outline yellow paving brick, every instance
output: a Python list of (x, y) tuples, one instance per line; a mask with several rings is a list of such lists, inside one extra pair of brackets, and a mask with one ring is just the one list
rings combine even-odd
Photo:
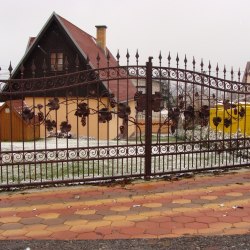
[(214, 200), (218, 198), (218, 196), (206, 195), (208, 196), (200, 196), (200, 199), (210, 200)]
[(187, 199), (176, 199), (172, 201), (172, 203), (183, 204), (191, 203), (191, 200)]
[[(67, 208), (67, 205), (64, 203), (54, 203), (56, 204), (51, 204), (51, 208), (53, 208), (53, 210), (59, 209), (63, 209)], [(40, 210), (40, 205), (39, 208)]]
[(233, 224), (229, 223), (219, 222), (213, 222), (215, 223), (210, 223), (209, 226), (209, 228), (217, 228), (223, 230), (227, 228), (232, 228)]
[(58, 218), (60, 214), (58, 213), (42, 213), (37, 216), (44, 219), (53, 219)]
[(14, 216), (10, 216), (8, 217), (3, 217), (1, 218), (0, 216), (0, 222), (3, 223), (14, 223), (19, 221), (22, 219), (19, 217)]
[(74, 213), (76, 214), (83, 215), (91, 215), (96, 213), (96, 210), (84, 209), (86, 210), (78, 210)]
[(241, 228), (245, 229), (246, 228), (250, 230), (250, 222), (236, 222), (238, 223), (233, 223), (233, 226), (236, 228)]
[(216, 210), (217, 208), (217, 210), (220, 209), (220, 210), (223, 209), (230, 207), (227, 205), (228, 204), (224, 202), (222, 206), (220, 203), (203, 204), (203, 208), (208, 208)]
[(143, 200), (147, 197), (149, 196), (146, 195), (134, 195), (130, 198), (135, 201), (142, 200)]
[[(176, 238), (181, 236), (183, 235), (175, 234), (169, 233), (171, 234), (167, 234), (159, 235), (157, 237), (158, 239), (165, 238)], [(156, 236), (152, 237), (155, 238), (155, 237)]]
[(21, 206), (23, 207), (18, 207), (8, 208), (10, 209), (6, 211), (24, 212), (32, 211), (34, 210), (30, 207), (32, 206)]
[(230, 192), (225, 194), (228, 196), (237, 197), (243, 196), (243, 194), (239, 192)]
[(111, 211), (115, 211), (119, 212), (126, 211), (130, 210), (131, 207), (127, 206), (115, 206), (110, 208)]
[(55, 225), (49, 226), (45, 229), (52, 232), (57, 232), (68, 231), (70, 227), (71, 226), (62, 224), (60, 225)]
[(79, 219), (80, 220), (67, 220), (63, 223), (66, 225), (72, 226), (83, 225), (87, 223), (88, 221), (87, 220), (83, 220)]
[(29, 237), (33, 239), (35, 239), (37, 237), (49, 237), (52, 233), (51, 231), (43, 230), (34, 230), (36, 231), (31, 231), (26, 234), (25, 236)]
[(72, 226), (69, 230), (69, 231), (74, 232), (80, 233), (85, 232), (92, 232), (94, 231), (96, 227), (87, 226), (85, 223), (84, 225), (80, 225)]
[(112, 222), (103, 220), (101, 221), (91, 221), (86, 224), (88, 226), (93, 227), (97, 227), (108, 226), (112, 224), (110, 223)]
[(118, 215), (106, 215), (108, 216), (104, 216), (103, 219), (103, 220), (112, 221), (118, 221), (125, 220), (126, 216)]
[(7, 230), (0, 234), (6, 237), (22, 236), (23, 236), (29, 232), (25, 229), (17, 229), (13, 230)]
[(130, 198), (125, 197), (121, 197), (116, 199), (117, 203), (124, 202), (129, 202), (134, 201)]
[(103, 204), (103, 201), (101, 200), (94, 200), (90, 201), (87, 201), (83, 203), (84, 205), (88, 206), (92, 206), (99, 205)]
[(137, 215), (127, 215), (126, 220), (129, 221), (134, 221), (135, 222), (140, 221), (144, 221), (148, 219), (148, 217), (147, 216)]
[(39, 210), (37, 209), (42, 210), (47, 210), (54, 209), (54, 204), (41, 204), (37, 205), (34, 205), (30, 206), (30, 210), (34, 211), (35, 210)]
[(142, 205), (145, 207), (152, 208), (162, 207), (162, 204), (160, 203), (146, 203)]
[(173, 231), (172, 232), (173, 234), (184, 235), (184, 234), (193, 235), (198, 233), (197, 230), (198, 229), (186, 228), (175, 228), (171, 230)]
[(233, 228), (229, 229), (225, 229), (223, 232), (223, 234), (228, 235), (244, 234), (249, 234), (250, 230), (250, 229), (244, 228)]
[(97, 227), (110, 226), (111, 224), (111, 222), (109, 221), (98, 221), (96, 222), (90, 222), (86, 224), (82, 225), (80, 225), (72, 226), (69, 230), (73, 232), (90, 232), (94, 231)]
[(203, 229), (198, 229), (198, 234), (205, 235), (214, 235), (221, 234), (223, 233), (223, 229), (219, 228), (201, 228)]
[(114, 200), (116, 199), (99, 199), (95, 200), (92, 200), (83, 202), (82, 204), (88, 206), (92, 206), (106, 204), (114, 203)]

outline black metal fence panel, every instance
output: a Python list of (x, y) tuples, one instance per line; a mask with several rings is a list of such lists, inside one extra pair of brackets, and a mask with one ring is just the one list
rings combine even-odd
[[(170, 54), (164, 66), (161, 54), (156, 67), (151, 57), (145, 65), (138, 64), (138, 54), (136, 54), (136, 63), (130, 66), (127, 56), (127, 65), (111, 67), (107, 57), (107, 67), (74, 72), (61, 75), (55, 72), (54, 76), (39, 78), (35, 78), (35, 71), (32, 78), (26, 79), (24, 68), (20, 67), (21, 79), (0, 80), (1, 87), (0, 98), (0, 188), (18, 186), (110, 180), (114, 179), (140, 177), (148, 178), (152, 176), (197, 171), (211, 170), (249, 165), (250, 131), (250, 102), (249, 98), (250, 84), (241, 81), (242, 74), (238, 71), (236, 78), (233, 70), (227, 72), (225, 68), (221, 71), (218, 66), (213, 69), (210, 64), (206, 69), (202, 60), (197, 71), (195, 59), (191, 63), (191, 69), (188, 68), (186, 56), (182, 67), (178, 55), (172, 67)], [(231, 80), (226, 80), (228, 72)], [(247, 80), (247, 73), (242, 77)]]

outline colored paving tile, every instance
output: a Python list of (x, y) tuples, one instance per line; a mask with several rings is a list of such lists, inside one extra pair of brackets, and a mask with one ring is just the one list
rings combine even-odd
[(182, 235), (200, 235), (241, 234), (250, 233), (250, 185), (249, 181), (250, 171), (216, 176), (199, 176), (194, 179), (183, 179), (171, 182), (160, 180), (154, 180), (149, 182), (139, 181), (121, 186), (117, 185), (109, 187), (85, 186), (57, 188), (39, 191), (15, 192), (10, 193), (6, 192), (1, 195), (0, 220), (0, 240), (7, 239), (111, 239), (146, 238), (178, 237)]

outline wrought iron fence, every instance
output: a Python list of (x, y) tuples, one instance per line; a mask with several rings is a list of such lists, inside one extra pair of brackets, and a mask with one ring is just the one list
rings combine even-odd
[[(127, 65), (119, 66), (120, 54), (117, 55), (118, 65), (111, 67), (107, 56), (107, 67), (73, 72), (59, 75), (56, 71), (54, 76), (47, 77), (35, 78), (36, 65), (32, 70), (32, 78), (25, 78), (24, 66), (20, 67), (21, 79), (1, 80), (0, 100), (2, 101), (0, 109), (0, 187), (4, 187), (108, 180), (122, 178), (143, 177), (148, 178), (152, 176), (195, 171), (212, 170), (233, 167), (249, 166), (250, 130), (249, 124), (250, 106), (249, 97), (250, 85), (242, 82), (240, 70), (235, 76), (233, 69), (229, 72), (230, 80), (226, 80), (227, 70), (223, 68), (221, 77), (218, 65), (213, 69), (210, 62), (206, 69), (202, 60), (199, 70), (195, 69), (197, 64), (193, 58), (190, 70), (185, 56), (182, 67), (178, 55), (173, 61), (169, 54), (165, 67), (161, 53), (156, 67), (152, 64), (152, 58), (144, 65), (139, 64), (137, 52), (135, 65), (128, 64), (130, 57), (127, 53)], [(175, 66), (170, 65), (174, 61)], [(10, 77), (12, 71), (10, 66)]]

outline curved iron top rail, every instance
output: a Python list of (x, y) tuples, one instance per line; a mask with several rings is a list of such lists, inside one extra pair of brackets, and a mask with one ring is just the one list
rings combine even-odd
[[(87, 70), (66, 74), (48, 77), (23, 79), (0, 80), (0, 83), (5, 84), (5, 86), (0, 94), (0, 96), (26, 94), (47, 92), (77, 87), (102, 81), (107, 81), (105, 82), (114, 81), (136, 79), (146, 79), (146, 65), (134, 65), (130, 66), (120, 66)], [(189, 83), (211, 88), (215, 90), (224, 91), (231, 93), (250, 94), (250, 83), (244, 83), (232, 80), (228, 80), (203, 73), (184, 69), (168, 67), (154, 66), (152, 69), (152, 79), (163, 81), (171, 81)]]

